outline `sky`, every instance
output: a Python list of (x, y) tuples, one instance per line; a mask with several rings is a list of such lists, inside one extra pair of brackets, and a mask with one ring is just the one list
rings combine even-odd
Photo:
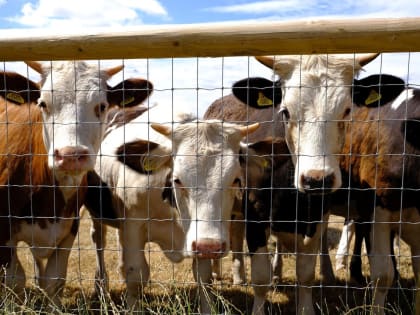
[[(81, 32), (91, 29), (100, 29), (112, 31), (145, 25), (189, 24), (198, 23), (245, 21), (250, 23), (293, 20), (353, 18), (420, 17), (420, 1), (406, 0), (385, 1), (381, 0), (360, 1), (348, 0), (335, 1), (317, 0), (271, 0), (267, 1), (243, 0), (105, 0), (0, 0), (0, 31), (15, 29), (38, 29), (57, 32)], [(151, 103), (164, 103), (194, 112), (200, 117), (212, 101), (223, 95), (229, 94), (232, 83), (248, 76), (261, 76), (272, 79), (272, 72), (256, 62), (253, 58), (243, 57), (229, 57), (227, 58), (204, 58), (119, 60), (103, 61), (103, 65), (115, 65), (122, 62), (126, 65), (124, 73), (114, 78), (112, 84), (117, 83), (124, 77), (141, 76), (146, 77), (154, 83), (155, 91), (150, 100)], [(397, 75), (413, 85), (420, 85), (420, 57), (418, 53), (400, 53), (398, 54), (385, 54), (367, 66), (361, 77), (374, 73), (382, 72)], [(5, 63), (4, 68), (26, 74), (27, 70), (23, 63)], [(30, 78), (37, 80), (36, 74), (29, 72)]]

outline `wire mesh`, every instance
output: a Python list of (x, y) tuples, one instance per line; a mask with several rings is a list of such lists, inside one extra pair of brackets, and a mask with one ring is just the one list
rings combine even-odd
[[(53, 214), (48, 213), (39, 198), (39, 190), (53, 188), (44, 203), (59, 204), (61, 185), (52, 177), (34, 186), (34, 173), (17, 172), (24, 163), (34, 164), (35, 141), (27, 148), (12, 135), (18, 125), (10, 116), (17, 107), (25, 115), (42, 109), (36, 107), (24, 108), (18, 96), (28, 99), (31, 95), (26, 84), (20, 92), (10, 88), (7, 81), (0, 91), (2, 105), (0, 125), (6, 144), (1, 147), (0, 159), (3, 166), (1, 178), (1, 252), (3, 268), (2, 306), (13, 311), (18, 303), (40, 312), (56, 306), (72, 313), (87, 311), (119, 312), (132, 306), (145, 313), (197, 313), (210, 306), (210, 312), (251, 314), (256, 292), (270, 288), (265, 307), (270, 314), (299, 312), (303, 298), (301, 288), (309, 287), (315, 312), (344, 313), (371, 309), (378, 288), (386, 287), (389, 292), (385, 308), (398, 314), (412, 311), (416, 290), (412, 262), (418, 263), (416, 237), (419, 218), (416, 198), (419, 187), (417, 176), (418, 150), (416, 133), (419, 116), (411, 104), (418, 99), (419, 74), (414, 71), (420, 60), (418, 53), (382, 54), (366, 67), (366, 71), (355, 77), (361, 79), (372, 74), (392, 74), (404, 80), (402, 96), (396, 95), (389, 105), (371, 109), (352, 105), (352, 111), (328, 121), (306, 121), (273, 107), (268, 118), (253, 116), (253, 109), (247, 108), (243, 119), (234, 119), (235, 123), (249, 124), (258, 121), (274, 133), (278, 132), (277, 123), (290, 118), (288, 125), (308, 123), (314, 126), (322, 122), (322, 132), (309, 142), (320, 141), (327, 152), (330, 137), (337, 137), (337, 130), (330, 133), (329, 128), (345, 123), (348, 141), (352, 143), (350, 152), (322, 153), (334, 158), (352, 160), (348, 163), (341, 162), (343, 184), (336, 194), (329, 194), (325, 177), (317, 193), (303, 195), (295, 187), (303, 164), (298, 165), (289, 139), (286, 147), (282, 133), (284, 153), (273, 138), (258, 139), (258, 132), (239, 132), (229, 124), (230, 104), (227, 100), (233, 84), (243, 78), (264, 77), (275, 84), (276, 80), (286, 80), (251, 57), (191, 58), (90, 61), (100, 72), (122, 63), (125, 69), (113, 76), (101, 90), (107, 90), (132, 77), (148, 79), (153, 85), (153, 93), (134, 111), (115, 112), (104, 121), (88, 121), (84, 123), (102, 127), (117, 124), (106, 131), (100, 150), (88, 154), (96, 157), (95, 169), (101, 178), (94, 183), (68, 183), (66, 189), (83, 187), (76, 195), (71, 214), (55, 208)], [(361, 259), (362, 284), (350, 278), (352, 245), (337, 255), (344, 217), (353, 219), (357, 231), (373, 222), (372, 244), (355, 257)], [(338, 101), (355, 96), (353, 78), (344, 87), (347, 95), (334, 95), (335, 89), (341, 82), (320, 80), (316, 86), (294, 85), (283, 87), (282, 92), (296, 95), (295, 104), (281, 102), (280, 108), (294, 106), (303, 111), (306, 93), (312, 93), (311, 103), (321, 102), (325, 111), (333, 96)], [(226, 99), (215, 118), (224, 118), (223, 124), (212, 122), (218, 132), (215, 138), (205, 127), (203, 117), (210, 104), (221, 97)], [(394, 278), (373, 283), (368, 257), (387, 272), (392, 269), (390, 247), (393, 247), (398, 275)], [(2, 71), (15, 71), (35, 82), (40, 82), (40, 76), (22, 63), (3, 63)], [(88, 205), (97, 210), (93, 234), (91, 214), (85, 209), (79, 213), (77, 205), (84, 201), (84, 188), (89, 187), (97, 193)], [(42, 137), (42, 121), (18, 123), (31, 128), (18, 128), (19, 137)], [(60, 91), (60, 87), (52, 83), (48, 91), (58, 105), (62, 94), (87, 94), (88, 105), (96, 93), (83, 90)], [(51, 125), (79, 124), (83, 117), (77, 116), (71, 121), (68, 113), (56, 117)], [(64, 285), (61, 298), (58, 288), (41, 293), (50, 280), (59, 277)], [(26, 295), (12, 294), (5, 284), (13, 286), (24, 280)], [(75, 240), (62, 243), (61, 231), (76, 231)], [(257, 153), (256, 140), (265, 140), (269, 145), (266, 154)], [(209, 279), (210, 258), (220, 257), (219, 266), (211, 270)], [(372, 168), (358, 170), (361, 161), (374, 161)], [(299, 147), (298, 157), (318, 155)], [(152, 122), (167, 126), (158, 132), (150, 126)], [(123, 104), (132, 91), (122, 87)], [(54, 158), (48, 152), (36, 153), (40, 159)], [(390, 85), (379, 85), (379, 100)], [(103, 254), (105, 272), (96, 268)], [(84, 77), (74, 73), (74, 87)], [(223, 239), (222, 244), (208, 241), (211, 237)], [(16, 252), (19, 262), (6, 260)], [(247, 100), (252, 98), (249, 86), (245, 86)], [(392, 212), (383, 211), (384, 205), (392, 205)], [(387, 239), (391, 227), (396, 238)], [(84, 139), (78, 133), (76, 143), (83, 143)], [(358, 145), (366, 145), (367, 151), (359, 151)], [(256, 217), (251, 214), (252, 209), (261, 210)], [(350, 233), (340, 241), (352, 241)], [(296, 69), (305, 68), (300, 58)], [(332, 270), (340, 260), (341, 270)], [(258, 242), (268, 243), (262, 251)], [(22, 200), (12, 199), (17, 191)], [(107, 199), (106, 191), (112, 191), (111, 199)], [(297, 133), (297, 144), (304, 135)], [(208, 304), (201, 302), (208, 297), (212, 301)], [(361, 116), (356, 116), (357, 111), (367, 111)], [(72, 170), (66, 170), (66, 176), (72, 176)], [(68, 259), (56, 247), (69, 254)], [(311, 209), (321, 212), (312, 216)], [(392, 112), (402, 112), (397, 118)], [(260, 230), (266, 230), (262, 240)], [(74, 107), (86, 106), (75, 102)], [(185, 130), (177, 127), (187, 125)]]

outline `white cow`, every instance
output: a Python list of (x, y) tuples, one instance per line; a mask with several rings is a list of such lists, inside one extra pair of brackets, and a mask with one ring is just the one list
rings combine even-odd
[[(250, 120), (271, 125), (266, 128), (266, 133), (262, 134), (263, 127), (256, 133), (252, 135), (250, 141), (258, 141), (269, 136), (285, 138), (292, 158), (294, 169), (293, 184), (300, 192), (324, 194), (337, 190), (342, 184), (339, 160), (345, 137), (345, 122), (348, 118), (353, 105), (351, 89), (353, 79), (365, 64), (376, 58), (378, 54), (360, 55), (317, 55), (257, 57), (258, 61), (270, 68), (280, 77), (280, 82), (271, 82), (266, 86), (264, 80), (252, 78), (244, 79), (233, 94), (244, 103), (258, 109), (281, 105), (278, 112), (270, 108), (264, 113), (244, 110), (222, 110), (226, 115), (225, 119), (235, 117), (232, 121), (243, 121), (242, 117), (249, 117)], [(314, 277), (316, 257), (326, 224), (316, 226), (311, 234), (299, 238), (289, 231), (276, 230), (284, 242), (290, 241), (298, 251), (297, 274), (299, 285), (299, 298), (297, 313), (314, 314), (310, 284)], [(256, 228), (250, 228), (248, 220), (248, 249), (250, 239), (259, 240), (254, 247), (251, 263), (251, 281), (255, 286), (254, 314), (262, 314), (265, 296), (271, 282), (271, 272), (268, 261), (265, 231), (255, 232)], [(277, 211), (285, 213), (295, 213), (296, 209), (293, 205), (289, 208), (279, 204)], [(252, 92), (246, 87), (257, 87), (256, 92)], [(323, 218), (324, 222), (328, 220), (327, 210)]]
[[(149, 280), (149, 268), (146, 261), (144, 249), (146, 242), (153, 241), (159, 244), (168, 258), (177, 263), (184, 257), (193, 257), (193, 274), (199, 284), (201, 301), (200, 306), (202, 313), (211, 313), (211, 304), (207, 299), (202, 286), (211, 283), (211, 268), (210, 259), (223, 257), (228, 252), (230, 240), (229, 230), (232, 207), (236, 196), (240, 193), (240, 186), (243, 181), (239, 157), (241, 139), (258, 128), (258, 124), (245, 127), (216, 121), (192, 121), (193, 115), (181, 113), (172, 113), (171, 109), (157, 106), (132, 121), (110, 132), (103, 142), (101, 151), (102, 157), (98, 160), (95, 168), (101, 179), (109, 188), (112, 193), (112, 203), (118, 220), (113, 223), (118, 228), (122, 254), (121, 272), (125, 276), (128, 296), (127, 300), (129, 308), (137, 308), (139, 289)], [(106, 279), (103, 256), (105, 226), (100, 226), (101, 220), (95, 219), (92, 236), (98, 250), (98, 268), (96, 276), (98, 283)], [(172, 187), (171, 192), (176, 209), (162, 199), (162, 194), (166, 194), (168, 183)], [(87, 204), (92, 213), (99, 210), (93, 210), (95, 201)]]

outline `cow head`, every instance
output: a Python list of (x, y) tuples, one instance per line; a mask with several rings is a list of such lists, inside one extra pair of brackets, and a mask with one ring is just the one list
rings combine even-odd
[(112, 106), (133, 106), (141, 102), (150, 94), (152, 86), (148, 81), (140, 79), (128, 79), (112, 88), (107, 85), (107, 80), (124, 68), (120, 66), (101, 70), (97, 65), (91, 65), (81, 61), (42, 63), (28, 61), (28, 65), (41, 74), (41, 92), (37, 104), (42, 113), (43, 121), (43, 138), (48, 157), (48, 165), (54, 172), (56, 178), (60, 184), (77, 185), (86, 171), (93, 169), (105, 128), (106, 111)]
[[(269, 57), (256, 57), (259, 62), (272, 69), (280, 76), (282, 93), (269, 92), (259, 93), (258, 97), (254, 97), (257, 101), (252, 104), (245, 100), (240, 99), (248, 104), (257, 108), (281, 104), (279, 110), (280, 120), (284, 122), (286, 140), (295, 165), (295, 185), (301, 192), (317, 192), (321, 189), (334, 191), (341, 186), (341, 173), (339, 167), (339, 154), (344, 142), (345, 127), (344, 120), (348, 118), (352, 105), (351, 85), (354, 77), (363, 66), (375, 58), (379, 54), (370, 54), (356, 57), (334, 55), (281, 56)], [(264, 99), (271, 94), (281, 96), (281, 100), (270, 102)], [(271, 82), (272, 87), (276, 85)]]
[[(230, 240), (229, 229), (233, 204), (240, 191), (242, 180), (242, 172), (240, 162), (240, 142), (243, 137), (257, 129), (259, 125), (241, 126), (233, 124), (223, 123), (217, 120), (197, 121), (179, 124), (173, 130), (171, 126), (160, 124), (151, 124), (153, 129), (167, 138), (172, 144), (171, 148), (147, 141), (138, 141), (131, 143), (126, 143), (120, 153), (125, 152), (124, 156), (118, 153), (120, 161), (143, 173), (152, 173), (164, 167), (172, 169), (169, 180), (172, 191), (169, 195), (173, 196), (186, 236), (184, 248), (184, 256), (195, 256), (199, 258), (219, 258), (225, 255), (229, 249)], [(129, 158), (130, 153), (134, 158)], [(164, 193), (168, 193), (167, 188)]]

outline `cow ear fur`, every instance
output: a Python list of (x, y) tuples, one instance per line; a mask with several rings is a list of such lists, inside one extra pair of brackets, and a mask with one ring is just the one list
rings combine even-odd
[(233, 95), (237, 98), (242, 102), (247, 105), (254, 108), (261, 109), (268, 107), (277, 107), (281, 103), (282, 95), (280, 81), (273, 82), (273, 81), (258, 77), (252, 77), (250, 78), (243, 79), (237, 82), (233, 85), (232, 90)]
[[(264, 140), (249, 144), (246, 147), (252, 151), (248, 151), (248, 166), (257, 166), (260, 168), (265, 169), (269, 167), (277, 167), (282, 164), (288, 161), (291, 157), (288, 147), (284, 138), (276, 138), (274, 139), (270, 137)], [(241, 163), (244, 164), (246, 160), (242, 157)], [(245, 154), (246, 149), (243, 150)]]
[(169, 166), (171, 162), (171, 155), (166, 148), (156, 143), (144, 140), (138, 140), (125, 143), (116, 150), (117, 160), (126, 165), (135, 171), (142, 174), (151, 174)]
[(353, 97), (353, 103), (359, 106), (376, 107), (384, 105), (392, 101), (399, 96), (401, 92), (405, 89), (405, 81), (395, 76), (384, 74), (375, 74), (359, 80), (355, 79), (353, 81), (352, 93)]
[(153, 84), (147, 80), (139, 78), (131, 78), (121, 82), (112, 88), (108, 86), (108, 92), (107, 96), (110, 106), (128, 107), (132, 107), (138, 105), (144, 101), (148, 97), (149, 97), (153, 90)]

